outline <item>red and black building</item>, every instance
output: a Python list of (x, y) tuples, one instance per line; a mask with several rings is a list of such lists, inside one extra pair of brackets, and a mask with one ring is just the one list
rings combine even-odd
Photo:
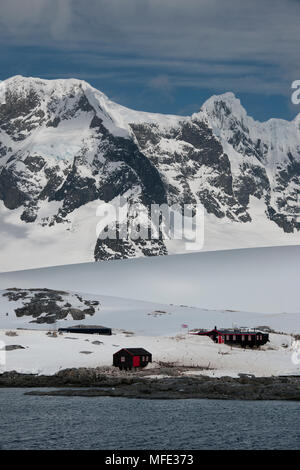
[(257, 347), (266, 344), (269, 340), (269, 334), (260, 331), (239, 329), (219, 329), (215, 326), (213, 330), (208, 330), (202, 329), (192, 334), (203, 336), (209, 336), (214, 342), (219, 343), (223, 343), (231, 345), (239, 345), (243, 347)]
[(120, 370), (130, 370), (133, 368), (142, 368), (148, 365), (148, 363), (152, 362), (152, 354), (144, 349), (142, 348), (124, 348), (116, 352), (113, 356), (113, 366), (119, 367)]

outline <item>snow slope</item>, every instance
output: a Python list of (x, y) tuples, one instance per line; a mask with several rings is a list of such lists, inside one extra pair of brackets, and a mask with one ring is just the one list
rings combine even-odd
[(78, 301), (78, 295), (86, 301), (96, 301), (100, 304), (95, 308), (95, 314), (86, 315), (84, 319), (73, 319), (70, 315), (51, 324), (33, 322), (34, 316), (17, 316), (14, 310), (29, 302), (29, 298), (12, 301), (5, 295), (7, 291), (0, 291), (0, 328), (5, 329), (27, 328), (46, 331), (73, 325), (102, 325), (116, 329), (129, 331), (139, 335), (148, 336), (175, 335), (181, 332), (181, 324), (188, 324), (189, 329), (204, 328), (212, 328), (216, 325), (221, 328), (236, 326), (244, 326), (254, 328), (260, 326), (268, 326), (276, 331), (288, 333), (300, 333), (300, 313), (287, 313), (267, 314), (250, 312), (226, 310), (212, 310), (201, 308), (143, 301), (100, 295), (95, 295), (78, 292), (70, 292), (64, 297), (64, 302), (68, 301), (74, 308), (82, 307), (82, 302)]
[[(300, 366), (293, 363), (292, 359), (294, 339), (288, 334), (297, 332), (300, 320), (300, 314), (282, 314), (272, 315), (242, 312), (216, 311), (138, 301), (113, 297), (88, 295), (80, 293), (67, 293), (66, 298), (73, 307), (78, 306), (78, 295), (82, 299), (100, 303), (95, 313), (81, 321), (67, 318), (50, 325), (31, 323), (33, 317), (16, 317), (15, 309), (26, 303), (28, 299), (13, 301), (4, 295), (8, 291), (1, 291), (0, 296), (0, 346), (18, 345), (23, 348), (5, 352), (5, 362), (2, 349), (0, 371), (15, 370), (19, 372), (52, 374), (63, 368), (111, 366), (113, 353), (123, 347), (144, 347), (153, 353), (153, 363), (151, 367), (155, 367), (157, 361), (174, 362), (179, 365), (204, 367), (210, 370), (191, 372), (218, 376), (227, 375), (237, 376), (240, 372), (266, 376), (275, 374), (300, 374)], [(184, 332), (180, 326), (186, 322), (190, 329), (202, 327), (210, 328), (216, 324), (221, 327), (236, 325), (249, 327), (268, 326), (287, 334), (271, 334), (269, 343), (260, 350), (244, 350), (223, 345), (217, 345), (207, 337), (196, 337)], [(93, 324), (113, 327), (113, 336), (65, 333), (56, 337), (46, 334), (62, 327), (76, 324)], [(11, 336), (12, 330), (15, 335)]]
[[(26, 373), (42, 373), (51, 374), (65, 368), (111, 366), (113, 353), (124, 347), (143, 347), (153, 353), (153, 367), (156, 361), (175, 362), (179, 365), (209, 368), (214, 370), (203, 370), (197, 373), (220, 376), (229, 375), (236, 376), (240, 373), (249, 373), (260, 376), (288, 374), (300, 374), (300, 366), (292, 363), (292, 338), (287, 335), (271, 335), (271, 342), (261, 350), (244, 350), (223, 345), (218, 345), (206, 337), (197, 337), (189, 335), (165, 336), (129, 336), (120, 332), (109, 336), (65, 334), (50, 338), (44, 331), (17, 331), (18, 337), (7, 337), (4, 330), (0, 330), (0, 340), (12, 345), (17, 344), (21, 345), (25, 348), (6, 352), (6, 366), (0, 366), (0, 370), (13, 370)], [(93, 344), (94, 341), (101, 341), (103, 344)]]
[[(299, 365), (292, 362), (293, 347), (291, 333), (300, 334), (300, 317), (298, 296), (300, 247), (274, 247), (268, 248), (198, 253), (194, 254), (65, 266), (0, 274), (0, 340), (7, 345), (20, 345), (25, 348), (6, 352), (6, 369), (38, 373), (53, 373), (62, 368), (83, 366), (87, 367), (110, 366), (113, 353), (122, 347), (138, 346), (147, 348), (152, 352), (154, 361), (174, 361), (182, 365), (196, 365), (215, 369), (202, 372), (212, 375), (236, 375), (240, 373), (252, 373), (258, 375), (299, 374)], [(94, 314), (79, 321), (68, 317), (50, 325), (31, 323), (32, 317), (16, 315), (15, 310), (29, 300), (10, 301), (3, 290), (11, 287), (64, 289), (69, 303), (76, 307), (82, 305), (82, 300), (78, 304), (78, 296), (85, 302), (95, 301), (99, 303)], [(181, 326), (188, 323), (190, 329), (233, 326), (252, 327), (267, 326), (287, 334), (272, 334), (270, 343), (260, 351), (243, 350), (215, 344), (208, 338), (199, 338), (182, 333)], [(65, 334), (56, 338), (46, 335), (46, 331), (78, 323), (87, 324), (99, 324), (114, 328), (112, 337), (101, 336)], [(5, 332), (15, 330), (18, 336), (7, 336)], [(101, 345), (92, 343), (101, 340)]]
[[(100, 201), (93, 201), (82, 206), (69, 214), (67, 223), (55, 224), (45, 230), (41, 224), (28, 224), (20, 219), (22, 208), (11, 211), (4, 207), (0, 200), (0, 272), (5, 272), (51, 266), (69, 264), (90, 262), (94, 261), (94, 251), (96, 240), (96, 228), (99, 218), (95, 215)], [(212, 214), (205, 212), (204, 227), (204, 245), (201, 251), (229, 250), (245, 248), (292, 245), (300, 245), (300, 232), (286, 233), (265, 216), (265, 209), (262, 202), (253, 198), (250, 202), (251, 223), (239, 224), (226, 218), (218, 219)], [(165, 242), (170, 255), (175, 254), (186, 253), (186, 240), (170, 240)], [(41, 205), (41, 218), (53, 216), (60, 204), (56, 202)], [(200, 251), (196, 243), (195, 250)], [(140, 251), (139, 255), (144, 256)]]
[(15, 272), (0, 273), (0, 290), (12, 287), (44, 287), (102, 295), (107, 295), (170, 304), (181, 304), (203, 308), (223, 310), (227, 309), (263, 313), (299, 313), (300, 246), (292, 246), (204, 252), (179, 255), (81, 264)]

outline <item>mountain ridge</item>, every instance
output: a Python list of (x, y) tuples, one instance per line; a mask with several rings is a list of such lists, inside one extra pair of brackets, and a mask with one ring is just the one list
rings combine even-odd
[[(111, 202), (120, 196), (127, 196), (130, 202), (147, 208), (152, 203), (184, 206), (202, 203), (207, 214), (214, 216), (217, 225), (220, 220), (230, 224), (254, 224), (250, 206), (253, 198), (262, 204), (265, 218), (277, 233), (276, 225), (284, 233), (297, 236), (300, 229), (298, 196), (300, 191), (300, 130), (298, 116), (292, 122), (274, 119), (261, 123), (251, 118), (232, 92), (213, 96), (204, 103), (199, 111), (191, 116), (164, 115), (132, 110), (113, 102), (105, 95), (82, 80), (72, 79), (47, 80), (15, 76), (1, 83), (0, 112), (0, 204), (0, 218), (5, 228), (13, 213), (13, 229), (30, 233), (37, 230), (36, 226), (43, 227), (44, 233), (52, 227), (62, 223), (66, 230), (73, 230), (71, 218), (77, 210), (85, 211), (89, 205), (97, 201)], [(168, 254), (170, 250), (165, 240), (110, 240), (98, 241), (94, 238), (86, 260), (90, 260), (91, 248), (95, 260), (117, 259), (130, 257)], [(274, 244), (271, 234), (270, 245)]]

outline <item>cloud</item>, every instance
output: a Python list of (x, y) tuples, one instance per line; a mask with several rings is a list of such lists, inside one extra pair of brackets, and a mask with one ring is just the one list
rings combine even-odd
[(70, 26), (71, 28), (72, 16), (72, 0), (56, 0), (56, 6), (57, 10), (50, 28), (51, 36), (55, 37), (64, 35), (65, 31), (67, 31)]
[(170, 95), (173, 87), (172, 83), (168, 76), (164, 75), (159, 75), (149, 80), (148, 85), (151, 89), (157, 90), (165, 94)]
[(72, 16), (72, 0), (0, 0), (0, 12), (1, 10), (0, 25), (1, 29), (0, 38), (10, 44), (27, 44), (25, 43), (40, 45), (40, 42), (50, 45), (51, 40), (59, 37), (63, 34), (68, 33)]
[(147, 74), (147, 86), (170, 93), (173, 86), (197, 87), (202, 86), (204, 81), (217, 89), (227, 88), (252, 92), (283, 93), (288, 92), (291, 81), (300, 78), (299, 47), (300, 37), (299, 19), (300, 15), (300, 2), (293, 0), (254, 0), (247, 2), (234, 0), (107, 0), (0, 0), (0, 42), (6, 45), (56, 48), (64, 53), (68, 61), (88, 65), (93, 69), (118, 70), (115, 80), (139, 80), (140, 70)]

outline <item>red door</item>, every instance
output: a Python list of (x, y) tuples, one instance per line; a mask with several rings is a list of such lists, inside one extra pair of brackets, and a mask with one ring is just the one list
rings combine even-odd
[(220, 344), (224, 343), (224, 337), (220, 335), (218, 337), (218, 343)]
[(140, 365), (140, 357), (138, 356), (134, 356), (133, 359), (133, 367), (139, 367)]

